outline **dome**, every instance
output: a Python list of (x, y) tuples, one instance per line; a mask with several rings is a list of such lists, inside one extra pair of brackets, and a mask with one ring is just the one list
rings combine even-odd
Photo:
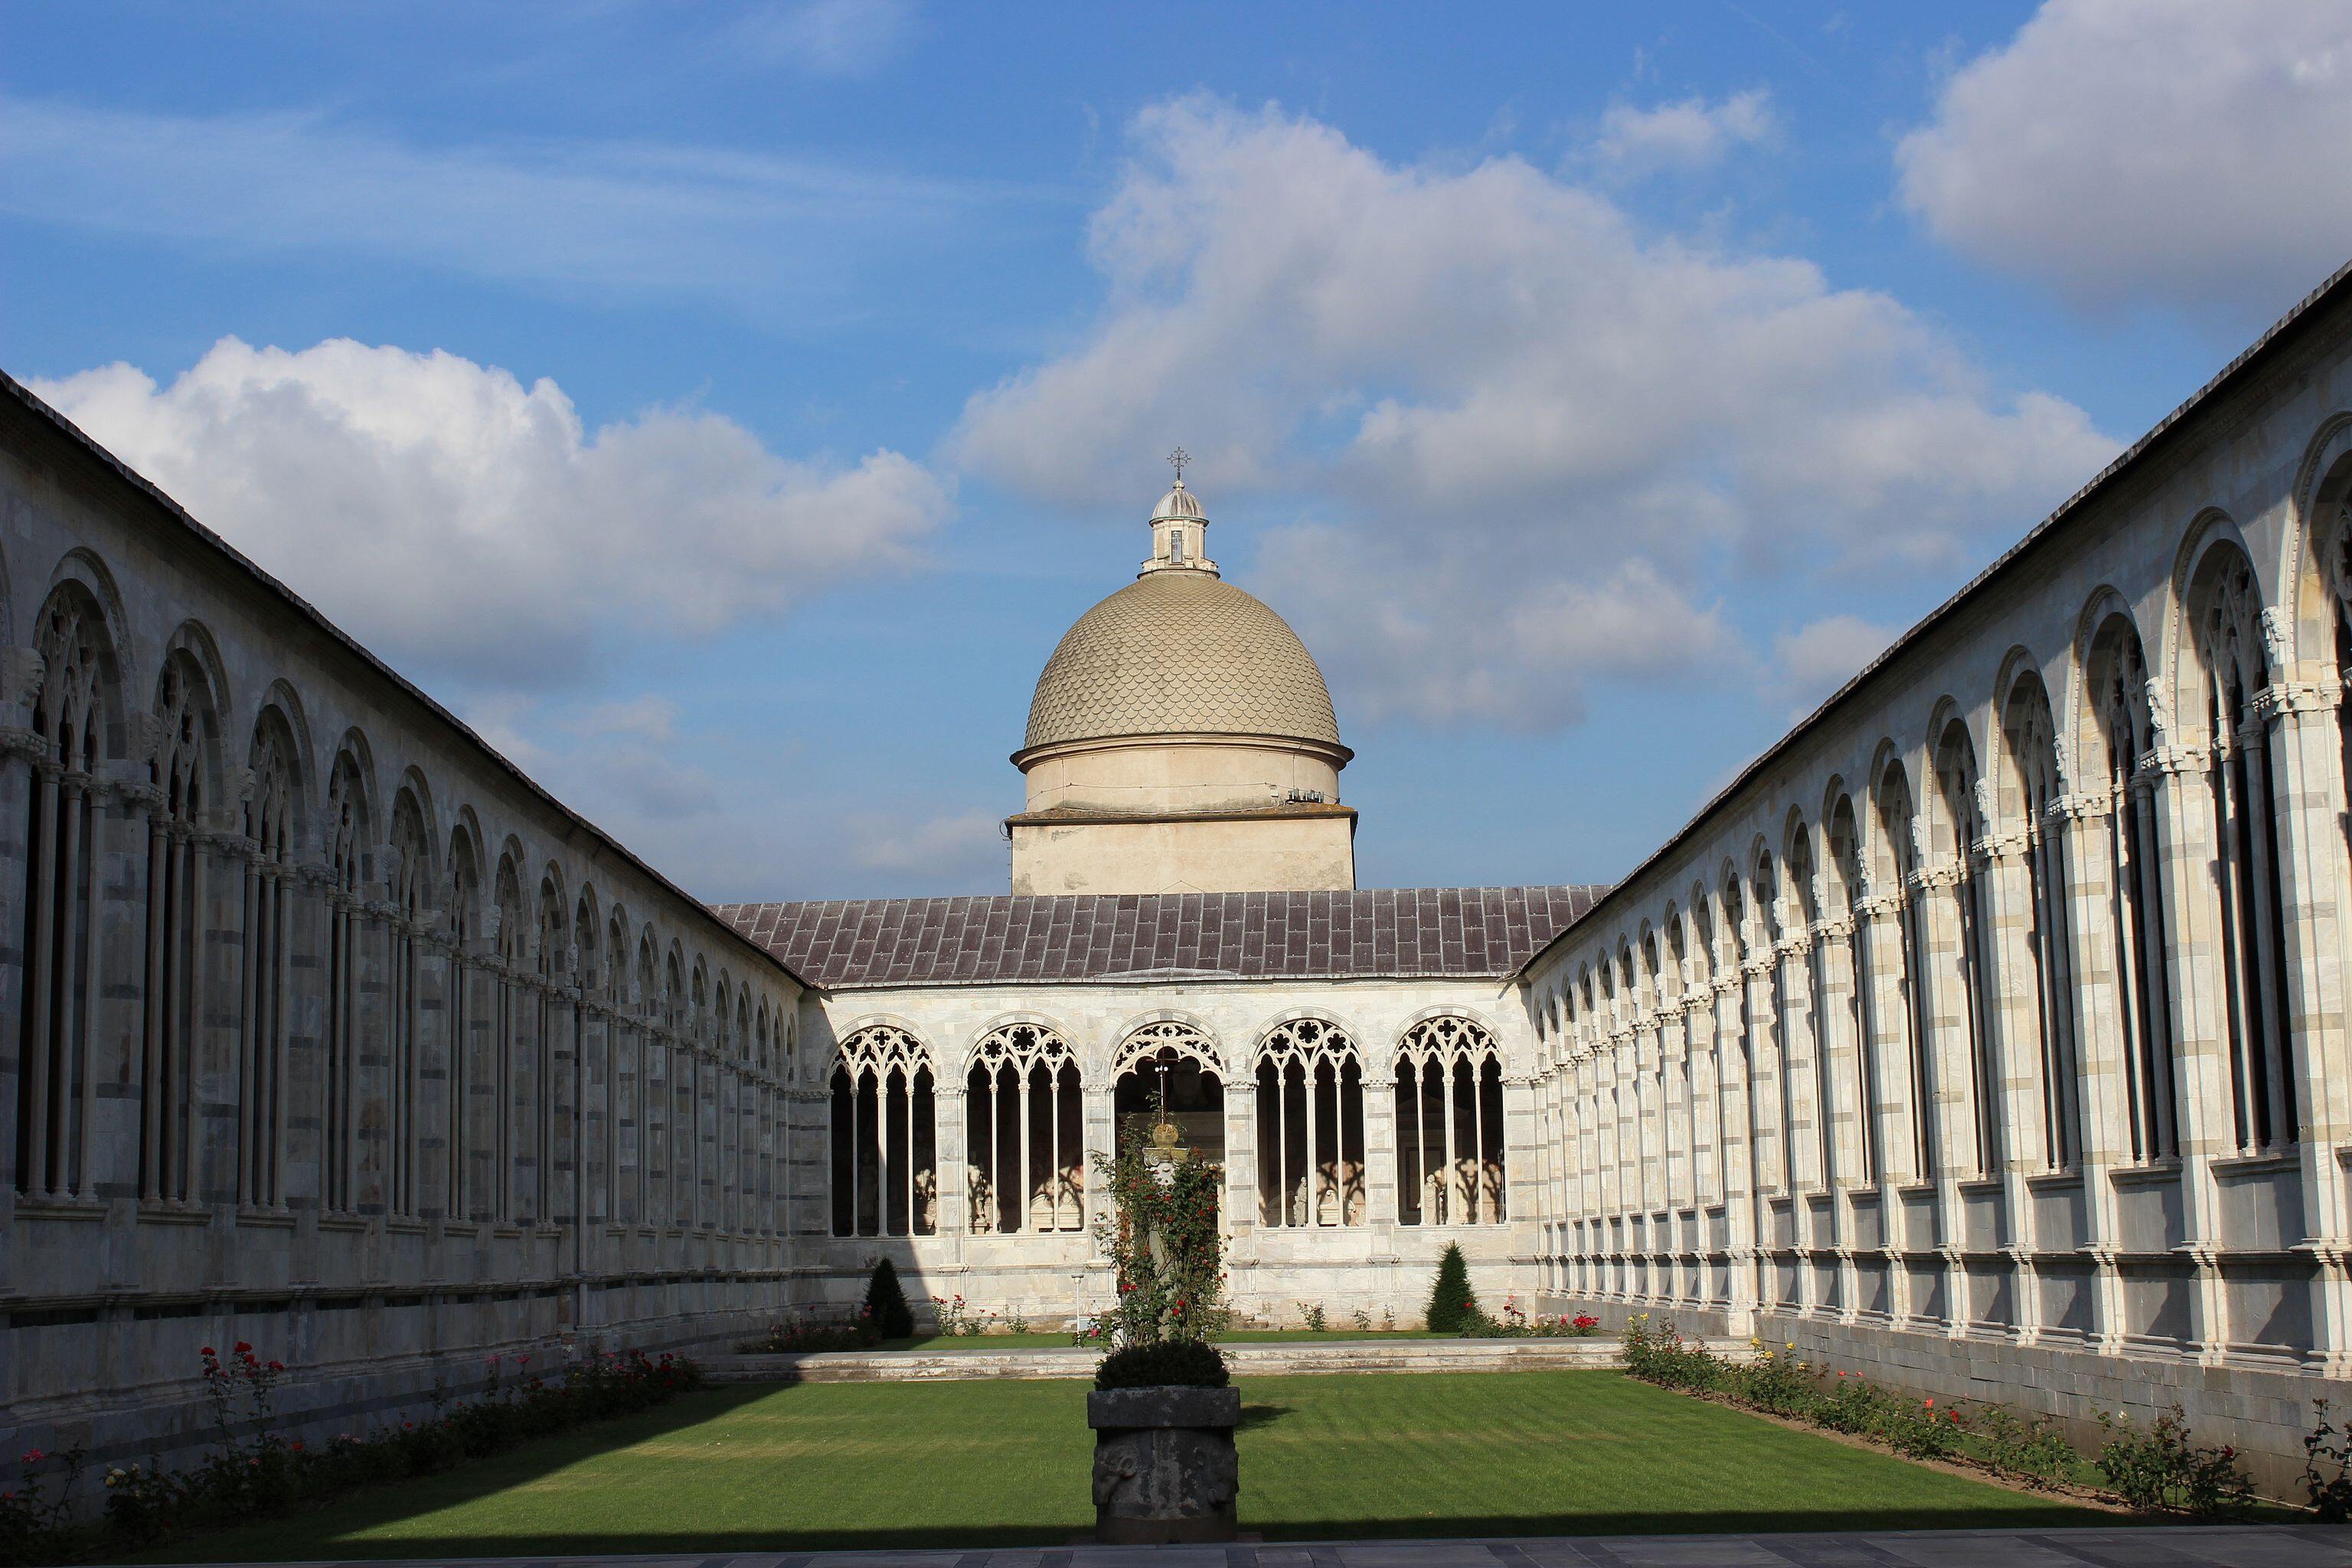
[[(1206, 571), (1150, 571), (1089, 609), (1062, 638), (1039, 678), (1029, 717), (1024, 749), (1095, 739), (1165, 734), (1251, 734), (1339, 745), (1328, 689), (1314, 660), (1288, 625), (1260, 600)], [(1171, 497), (1190, 502), (1189, 492), (1171, 491)]]
[(1160, 500), (1152, 515), (1154, 521), (1173, 519), (1206, 521), (1205, 513), (1198, 499), (1186, 489), (1181, 478)]

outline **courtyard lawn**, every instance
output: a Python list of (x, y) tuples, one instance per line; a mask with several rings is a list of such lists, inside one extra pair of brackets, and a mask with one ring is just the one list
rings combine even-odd
[[(999, 1380), (923, 1384), (832, 1384), (719, 1389), (430, 1479), (370, 1489), (315, 1512), (184, 1542), (161, 1562), (1064, 1543), (1092, 1526), (1084, 1383)], [(1241, 1527), (1277, 1539), (1601, 1532), (2111, 1525), (2120, 1518), (1906, 1462), (1601, 1371), (1506, 1373), (1248, 1377), (1243, 1384)]]

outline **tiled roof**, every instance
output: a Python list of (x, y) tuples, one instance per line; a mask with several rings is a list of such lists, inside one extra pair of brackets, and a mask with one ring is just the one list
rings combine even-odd
[(1599, 886), (1528, 887), (1143, 895), (1000, 896), (719, 905), (717, 913), (821, 988), (1086, 981), (1156, 975), (1298, 979), (1507, 975), (1606, 890)]

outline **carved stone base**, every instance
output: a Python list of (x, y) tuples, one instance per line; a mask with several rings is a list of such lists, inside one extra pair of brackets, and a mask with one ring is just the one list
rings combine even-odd
[(1236, 1539), (1237, 1458), (1234, 1435), (1241, 1411), (1238, 1389), (1172, 1386), (1099, 1391), (1088, 1394), (1088, 1426), (1097, 1433), (1092, 1490), (1097, 1509), (1096, 1541), (1107, 1544), (1227, 1542)]

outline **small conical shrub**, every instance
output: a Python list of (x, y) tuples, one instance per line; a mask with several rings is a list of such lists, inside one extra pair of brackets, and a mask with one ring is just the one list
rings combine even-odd
[(1466, 1264), (1458, 1244), (1449, 1243), (1442, 1256), (1433, 1289), (1426, 1312), (1426, 1325), (1430, 1331), (1442, 1333), (1459, 1332), (1478, 1312), (1477, 1303), (1468, 1279)]
[(869, 1321), (877, 1335), (885, 1339), (910, 1338), (914, 1331), (911, 1311), (891, 1260), (886, 1257), (877, 1261), (871, 1277), (865, 1301)]

